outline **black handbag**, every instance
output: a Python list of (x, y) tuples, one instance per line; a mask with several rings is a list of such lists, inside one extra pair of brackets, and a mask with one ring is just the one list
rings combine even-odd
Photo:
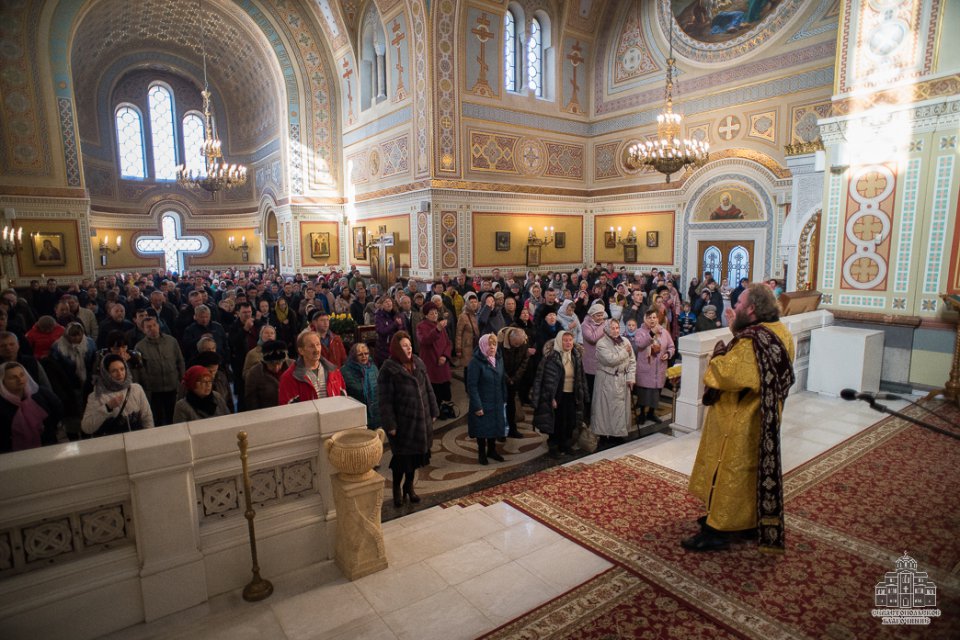
[(128, 389), (125, 395), (117, 416), (112, 416), (106, 419), (94, 434), (96, 436), (112, 435), (140, 429), (142, 426), (139, 415), (133, 416), (125, 416), (123, 412), (131, 391)]

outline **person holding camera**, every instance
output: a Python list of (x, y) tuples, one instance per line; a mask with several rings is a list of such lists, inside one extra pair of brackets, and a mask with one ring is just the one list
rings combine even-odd
[(95, 436), (108, 435), (154, 427), (153, 415), (145, 392), (139, 384), (132, 382), (124, 356), (111, 352), (103, 358), (100, 365), (100, 373), (93, 392), (89, 395), (80, 427), (84, 433)]
[(655, 423), (662, 422), (655, 412), (659, 405), (661, 391), (665, 384), (668, 362), (676, 350), (671, 334), (660, 323), (657, 310), (651, 306), (645, 313), (643, 326), (638, 328), (634, 340), (637, 349), (636, 362), (636, 382), (635, 387), (640, 408), (637, 424), (642, 424), (649, 420)]

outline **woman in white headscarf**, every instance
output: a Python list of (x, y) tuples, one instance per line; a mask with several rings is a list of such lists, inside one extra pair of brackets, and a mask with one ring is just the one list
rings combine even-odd
[(620, 335), (620, 322), (614, 318), (606, 321), (604, 328), (604, 336), (598, 340), (596, 349), (597, 367), (592, 405), (591, 426), (593, 433), (600, 437), (601, 445), (620, 444), (627, 435), (631, 420), (632, 394), (636, 373), (636, 361), (632, 344)]
[(62, 413), (61, 404), (55, 394), (46, 387), (40, 387), (20, 363), (12, 361), (0, 364), (0, 453), (23, 450), (57, 443), (57, 427)]
[(49, 357), (44, 364), (52, 389), (61, 400), (64, 406), (63, 425), (69, 440), (78, 440), (81, 434), (80, 423), (86, 395), (90, 388), (88, 384), (97, 352), (95, 341), (85, 334), (84, 326), (78, 322), (71, 322), (67, 327), (65, 332), (51, 347)]
[(581, 325), (579, 319), (575, 313), (574, 300), (564, 300), (558, 310), (557, 315), (557, 319), (563, 329), (572, 333), (576, 344), (582, 344), (583, 340), (581, 330)]
[(101, 370), (93, 392), (89, 395), (80, 428), (88, 435), (110, 435), (154, 426), (152, 411), (143, 388), (137, 383), (132, 382), (127, 365), (122, 356), (118, 354), (108, 354), (101, 362)]

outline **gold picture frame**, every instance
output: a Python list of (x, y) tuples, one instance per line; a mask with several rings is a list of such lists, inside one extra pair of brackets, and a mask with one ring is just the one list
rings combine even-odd
[(608, 231), (604, 231), (604, 247), (608, 249), (615, 249), (617, 245), (616, 236), (615, 232)]
[(354, 260), (367, 260), (367, 236), (365, 226), (357, 226), (352, 229)]
[(631, 244), (627, 245), (624, 245), (624, 262), (631, 264), (637, 263), (638, 259), (638, 248), (636, 244)]
[(647, 231), (646, 234), (646, 246), (649, 248), (655, 248), (659, 246), (659, 231)]
[(555, 249), (564, 249), (566, 246), (566, 232), (559, 231), (555, 233)]
[(310, 242), (310, 252), (311, 258), (326, 258), (330, 257), (330, 232), (312, 232), (309, 234)]
[(504, 231), (496, 231), (495, 250), (498, 251), (510, 251), (510, 246), (511, 236), (510, 232)]
[(542, 247), (539, 245), (527, 245), (526, 250), (526, 267), (539, 267), (541, 262), (541, 253)]
[(31, 235), (34, 266), (40, 267), (47, 266), (63, 266), (66, 264), (65, 253), (65, 233), (36, 232)]

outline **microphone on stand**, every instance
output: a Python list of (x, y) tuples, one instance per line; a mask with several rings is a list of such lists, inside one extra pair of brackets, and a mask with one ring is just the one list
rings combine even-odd
[(877, 400), (903, 400), (917, 407), (923, 411), (955, 427), (958, 425), (945, 420), (929, 409), (912, 400), (888, 393), (876, 393), (858, 392), (852, 389), (846, 388), (841, 390), (840, 397), (847, 401), (862, 400), (866, 401), (872, 409), (895, 416), (930, 430), (960, 440), (960, 434), (954, 433), (912, 417), (900, 412), (889, 409), (888, 407), (877, 402)]
[(847, 388), (840, 390), (840, 397), (847, 401), (862, 400), (873, 403), (877, 400), (904, 400), (901, 396), (889, 393), (880, 393), (858, 392), (852, 389)]

